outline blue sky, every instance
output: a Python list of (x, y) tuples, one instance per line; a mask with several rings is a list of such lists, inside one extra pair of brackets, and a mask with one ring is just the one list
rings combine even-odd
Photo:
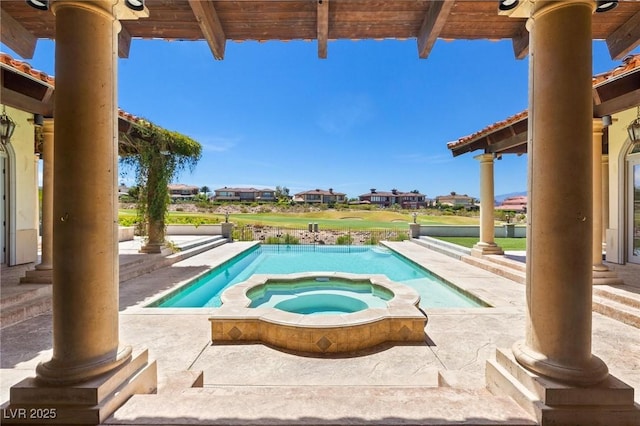
[[(370, 189), (411, 191), (416, 189), (430, 198), (451, 192), (479, 196), (479, 167), (473, 152), (454, 158), (445, 145), (527, 108), (528, 59), (515, 60), (510, 41), (437, 41), (428, 59), (418, 59), (415, 40), (355, 41), (337, 41), (328, 43), (328, 59), (318, 60), (316, 42), (227, 42), (224, 61), (215, 61), (205, 42), (174, 42), (135, 39), (132, 43), (129, 59), (119, 59), (119, 106), (126, 111), (192, 137), (203, 145), (203, 157), (192, 174), (185, 170), (175, 182), (215, 188), (240, 186), (267, 187), (286, 186), (293, 193), (318, 188), (346, 193), (348, 197), (357, 197)], [(526, 190), (526, 156), (507, 155), (495, 163), (495, 195)], [(34, 58), (28, 61), (33, 67), (54, 75), (54, 42), (43, 40), (38, 43)], [(621, 62), (611, 60), (604, 42), (594, 42), (594, 73), (608, 71)], [(133, 175), (123, 175), (121, 181), (133, 183)], [(2, 45), (2, 50), (18, 58), (14, 52)]]

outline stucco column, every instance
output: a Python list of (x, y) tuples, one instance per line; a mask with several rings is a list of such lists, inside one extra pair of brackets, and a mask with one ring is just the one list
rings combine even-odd
[(529, 370), (567, 384), (588, 385), (600, 382), (608, 376), (607, 365), (591, 353), (592, 315), (592, 238), (593, 232), (592, 169), (592, 41), (591, 24), (595, 3), (591, 0), (566, 0), (562, 1), (536, 1), (534, 5), (531, 50), (530, 102), (529, 185), (530, 206), (527, 255), (527, 323), (525, 340), (514, 344), (513, 352), (518, 362)]
[(119, 347), (118, 297), (119, 271), (118, 259), (117, 210), (117, 39), (120, 24), (112, 14), (112, 1), (57, 1), (52, 4), (56, 27), (55, 65), (56, 85), (55, 105), (56, 127), (54, 138), (54, 183), (53, 230), (54, 234), (53, 337), (53, 355), (50, 361), (38, 365), (36, 371), (39, 382), (62, 385), (85, 381), (111, 370), (131, 359), (131, 349)]
[(592, 185), (593, 189), (593, 226), (592, 249), (592, 262), (594, 271), (605, 271), (609, 269), (602, 262), (602, 191), (602, 145), (603, 127), (602, 119), (593, 119), (593, 127), (592, 131), (593, 145), (592, 157), (593, 177)]
[(602, 154), (601, 166), (602, 186), (602, 242), (606, 245), (606, 231), (609, 227), (609, 158), (608, 154)]
[(494, 238), (495, 234), (494, 223), (494, 159), (493, 154), (483, 154), (473, 157), (480, 162), (480, 238), (478, 243), (473, 246), (472, 255), (499, 254), (503, 254), (502, 250), (495, 242)]
[(42, 237), (41, 262), (35, 268), (38, 270), (51, 270), (53, 267), (53, 220), (53, 182), (54, 174), (53, 170), (54, 164), (54, 124), (53, 119), (45, 119), (42, 129), (43, 139), (43, 178), (42, 201)]

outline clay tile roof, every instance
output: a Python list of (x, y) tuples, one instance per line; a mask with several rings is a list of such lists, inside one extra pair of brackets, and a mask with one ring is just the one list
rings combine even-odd
[[(495, 131), (509, 126), (528, 117), (528, 111), (525, 110), (521, 112), (501, 121), (492, 124), (479, 131), (467, 136), (462, 137), (457, 140), (448, 143), (447, 148), (452, 149), (464, 145), (469, 142), (491, 133)], [(622, 64), (609, 71), (593, 76), (593, 86), (595, 87), (629, 72), (635, 71), (640, 69), (640, 54), (626, 56), (622, 61)]]
[(458, 146), (463, 145), (468, 142), (476, 139), (480, 137), (493, 132), (499, 129), (507, 127), (518, 121), (525, 119), (528, 115), (528, 111), (526, 110), (509, 117), (506, 119), (492, 124), (479, 131), (467, 136), (462, 137), (455, 141), (447, 143), (447, 147), (450, 149), (454, 148)]
[[(0, 64), (4, 64), (6, 66), (29, 76), (37, 80), (39, 80), (53, 87), (55, 86), (55, 78), (42, 71), (34, 69), (31, 65), (24, 61), (18, 60), (3, 52), (0, 52)], [(118, 116), (125, 120), (136, 123), (136, 122), (145, 121), (134, 115), (120, 109), (118, 109)]]
[(615, 68), (609, 71), (593, 76), (593, 85), (597, 86), (609, 80), (611, 80), (623, 74), (640, 69), (640, 53), (635, 55), (630, 55), (622, 59), (622, 64)]
[(5, 53), (0, 52), (0, 63), (7, 65), (9, 67), (19, 71), (32, 77), (38, 80), (40, 80), (52, 86), (54, 85), (54, 78), (50, 76), (44, 72), (39, 70), (33, 69), (30, 64), (13, 58), (9, 55)]

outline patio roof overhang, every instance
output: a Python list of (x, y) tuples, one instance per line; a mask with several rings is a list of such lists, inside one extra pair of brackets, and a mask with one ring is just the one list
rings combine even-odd
[[(53, 117), (53, 103), (55, 95), (55, 79), (42, 71), (33, 69), (28, 63), (17, 60), (6, 54), (0, 52), (0, 99), (3, 105), (11, 107), (35, 114), (39, 114), (45, 117)], [(136, 125), (142, 120), (138, 117), (120, 109), (118, 109), (118, 131), (121, 136), (119, 146), (120, 155), (130, 152), (130, 147), (126, 140), (122, 140), (122, 135), (132, 134), (134, 137), (145, 140), (145, 136), (136, 130)], [(40, 147), (37, 143), (34, 150), (39, 153)]]
[[(198, 0), (146, 0), (148, 17), (135, 20), (121, 20), (122, 30), (119, 35), (119, 57), (128, 57), (132, 39), (206, 40), (215, 59), (224, 59), (226, 41), (317, 40), (319, 58), (326, 58), (328, 41), (339, 39), (416, 39), (419, 58), (427, 58), (437, 39), (512, 39), (515, 57), (524, 58), (528, 53), (529, 36), (525, 26), (526, 19), (498, 14), (498, 1), (486, 0), (278, 0), (264, 1)], [(28, 6), (24, 0), (5, 0), (0, 3), (2, 25), (1, 40), (23, 58), (31, 58), (38, 39), (55, 39), (55, 20), (51, 11), (41, 11)], [(640, 43), (640, 2), (633, 0), (621, 0), (618, 7), (611, 12), (594, 15), (592, 28), (593, 38), (606, 40), (612, 58), (621, 59)]]
[[(617, 113), (636, 106), (640, 104), (640, 55), (632, 55), (624, 59), (623, 64), (610, 71), (594, 76), (593, 81), (593, 103), (594, 119)], [(469, 152), (482, 150), (486, 153), (501, 154), (523, 154), (527, 152), (528, 118), (528, 112), (525, 110), (502, 121), (490, 125), (479, 131), (447, 144), (454, 157)], [(603, 137), (604, 151), (606, 152), (607, 137)]]

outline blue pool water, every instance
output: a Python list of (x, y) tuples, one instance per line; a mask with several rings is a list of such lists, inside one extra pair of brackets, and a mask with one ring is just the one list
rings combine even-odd
[(369, 308), (386, 308), (386, 301), (393, 297), (393, 293), (386, 289), (373, 285), (369, 282), (357, 282), (337, 278), (310, 278), (301, 280), (279, 282), (270, 280), (267, 284), (252, 289), (247, 292), (247, 296), (252, 300), (250, 307), (270, 307), (294, 313), (298, 313), (307, 315), (351, 313), (360, 311)]
[(331, 271), (364, 274), (384, 274), (391, 280), (411, 286), (421, 295), (421, 308), (440, 307), (471, 307), (484, 306), (447, 283), (442, 281), (423, 268), (394, 252), (379, 246), (373, 246), (258, 245), (186, 285), (151, 305), (157, 307), (221, 307), (220, 295), (227, 287), (246, 280), (254, 274), (283, 274), (303, 272), (326, 272)]

